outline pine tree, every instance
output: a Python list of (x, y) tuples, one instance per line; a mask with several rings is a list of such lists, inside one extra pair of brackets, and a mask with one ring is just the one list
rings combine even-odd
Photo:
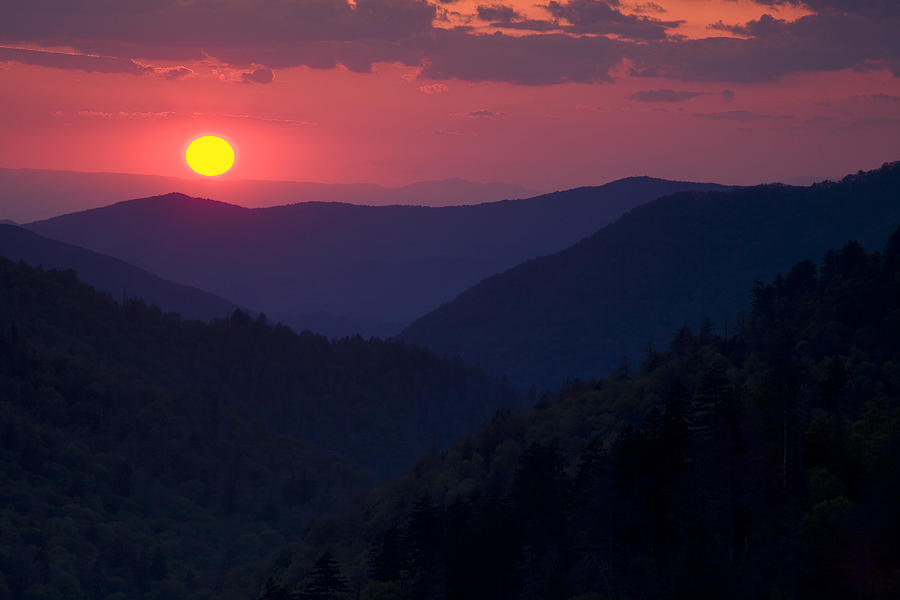
[(302, 596), (303, 600), (336, 600), (342, 597), (349, 590), (346, 580), (342, 574), (339, 565), (330, 552), (325, 552), (317, 561), (307, 579), (306, 585)]
[(259, 600), (296, 600), (297, 596), (287, 588), (276, 584), (273, 578), (269, 577), (266, 583), (265, 590)]

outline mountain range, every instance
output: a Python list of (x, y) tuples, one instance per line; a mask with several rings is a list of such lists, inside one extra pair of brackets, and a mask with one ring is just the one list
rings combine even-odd
[(634, 208), (623, 217), (566, 250), (526, 262), (503, 273), (488, 278), (412, 324), (402, 333), (403, 338), (451, 356), (458, 356), (517, 382), (554, 388), (570, 377), (599, 377), (608, 374), (624, 358), (639, 360), (650, 344), (661, 345), (684, 323), (695, 327), (707, 316), (721, 329), (746, 303), (748, 290), (755, 280), (767, 280), (802, 257), (815, 256), (852, 238), (869, 248), (877, 247), (900, 222), (900, 163), (891, 163), (877, 170), (803, 188), (773, 184), (721, 192), (677, 193)]
[(841, 600), (850, 597), (886, 600), (900, 595), (897, 504), (900, 500), (900, 336), (900, 228), (868, 254), (855, 240), (799, 262), (769, 281), (747, 289), (745, 318), (727, 331), (683, 328), (631, 373), (617, 372), (602, 379), (572, 380), (557, 391), (542, 394), (531, 411), (498, 414), (448, 451), (425, 454), (406, 475), (376, 489), (353, 505), (314, 522), (302, 540), (283, 548), (255, 580), (259, 599), (305, 590), (326, 552), (333, 572), (342, 573), (363, 599), (463, 598), (473, 600), (652, 598), (784, 598)]
[[(0, 273), (0, 598), (181, 598), (418, 600), (422, 598), (517, 599), (848, 597), (896, 598), (900, 443), (898, 328), (900, 321), (900, 162), (804, 188), (774, 185), (739, 189), (638, 178), (527, 199), (449, 208), (308, 203), (256, 209), (176, 194), (139, 199), (20, 226), (1, 225)], [(333, 338), (285, 327), (284, 313), (351, 332), (376, 325), (356, 309), (373, 306), (381, 327), (399, 327), (404, 315), (438, 306), (436, 288), (450, 298), (486, 272), (487, 277), (391, 339)], [(525, 393), (503, 380), (547, 388), (565, 380), (558, 392)], [(404, 305), (404, 313), (382, 310), (392, 302)]]
[(218, 200), (250, 207), (263, 207), (311, 201), (336, 202), (372, 205), (422, 205), (435, 206), (471, 204), (535, 196), (538, 192), (516, 184), (473, 182), (458, 178), (417, 182), (398, 187), (388, 187), (365, 183), (329, 183), (282, 181), (238, 180), (201, 177), (181, 178), (139, 174), (65, 171), (57, 170), (0, 168), (0, 218), (9, 218), (19, 222), (28, 222), (86, 209), (102, 207), (127, 198), (147, 197), (177, 190), (191, 196), (212, 197)]
[(560, 250), (599, 229), (633, 207), (677, 191), (726, 189), (713, 184), (676, 182), (647, 178), (632, 178), (597, 187), (581, 188), (524, 199), (454, 207), (391, 206), (383, 207), (314, 202), (255, 209), (177, 194), (144, 198), (30, 223), (24, 227), (41, 235), (113, 256), (171, 281), (204, 289), (242, 306), (272, 315), (287, 323), (325, 312), (332, 318), (357, 320), (362, 334), (386, 334), (385, 322), (395, 324), (397, 330), (482, 279), (531, 258)]

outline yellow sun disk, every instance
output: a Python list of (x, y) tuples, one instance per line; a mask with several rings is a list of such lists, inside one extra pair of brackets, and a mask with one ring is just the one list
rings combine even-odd
[(233, 165), (235, 158), (234, 150), (224, 139), (214, 136), (202, 136), (192, 141), (186, 150), (186, 160), (191, 169), (204, 176), (213, 176), (220, 175), (228, 171)]

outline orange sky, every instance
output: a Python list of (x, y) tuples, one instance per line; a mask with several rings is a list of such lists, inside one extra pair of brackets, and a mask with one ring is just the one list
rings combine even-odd
[[(656, 2), (622, 2), (623, 13), (647, 15), (685, 23), (673, 29), (674, 32), (693, 38), (707, 37), (710, 33), (706, 27), (721, 20), (726, 23), (743, 23), (767, 13), (789, 20), (794, 20), (811, 12), (806, 6), (768, 6), (746, 0), (660, 0)], [(482, 30), (492, 32), (498, 29), (476, 19), (477, 6), (504, 4), (515, 8), (517, 12), (529, 18), (545, 18), (548, 12), (542, 7), (545, 3), (528, 0), (511, 0), (500, 2), (477, 0), (460, 0), (447, 6), (449, 11), (461, 13), (459, 16), (453, 15), (450, 23), (435, 22), (439, 26), (447, 26), (464, 23), (473, 25)], [(664, 13), (647, 8), (651, 3), (665, 9)]]
[[(4, 140), (0, 146), (0, 166), (189, 175), (182, 154), (185, 144), (195, 135), (217, 133), (233, 142), (239, 156), (229, 178), (372, 182), (391, 185), (455, 176), (484, 181), (511, 181), (546, 190), (598, 183), (635, 174), (741, 183), (836, 175), (900, 158), (900, 80), (884, 67), (807, 69), (756, 79), (698, 70), (679, 75), (670, 72), (631, 74), (634, 59), (617, 60), (605, 82), (525, 85), (466, 76), (468, 65), (447, 62), (460, 74), (439, 77), (419, 65), (375, 61), (371, 73), (353, 72), (344, 67), (273, 66), (271, 83), (246, 83), (244, 74), (270, 67), (265, 63), (240, 64), (209, 56), (199, 60), (170, 60), (123, 54), (116, 59), (136, 61), (143, 73), (98, 72), (28, 63), (30, 58), (0, 61), (0, 80), (7, 93), (0, 96)], [(643, 10), (657, 20), (685, 22), (665, 30), (676, 45), (680, 35), (695, 39), (736, 34), (708, 29), (709, 24), (741, 25), (766, 13), (790, 23), (811, 12), (806, 6), (778, 9), (748, 1), (712, 0), (658, 0), (665, 12)], [(474, 17), (478, 1), (462, 0), (444, 6), (469, 18), (479, 32), (491, 25)], [(549, 11), (532, 2), (507, 2), (522, 18), (547, 19)], [(4, 47), (46, 48), (51, 39), (13, 39), (0, 28)], [(621, 3), (620, 13), (631, 16), (639, 3)], [(640, 41), (628, 47), (638, 54), (655, 43)], [(167, 71), (184, 67), (187, 77), (168, 79)], [(686, 54), (704, 70), (707, 55)], [(552, 70), (536, 56), (536, 68)], [(57, 51), (67, 46), (54, 38)], [(79, 39), (67, 51), (78, 52)]]

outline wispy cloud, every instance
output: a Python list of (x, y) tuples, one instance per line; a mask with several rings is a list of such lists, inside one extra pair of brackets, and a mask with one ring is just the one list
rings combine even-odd
[(436, 83), (432, 84), (420, 85), (417, 89), (421, 92), (427, 95), (439, 94), (448, 92), (450, 88), (446, 85), (441, 83)]
[(503, 116), (504, 113), (496, 111), (484, 109), (479, 109), (468, 112), (466, 116), (476, 118), (494, 118)]
[(170, 111), (118, 111), (80, 110), (75, 113), (78, 117), (98, 118), (129, 119), (138, 119), (142, 120), (151, 119), (164, 119), (176, 116), (177, 113)]
[(700, 113), (692, 115), (697, 118), (712, 120), (722, 120), (744, 122), (760, 120), (783, 120), (793, 118), (789, 115), (784, 115), (762, 114), (747, 110), (735, 110), (730, 111), (707, 113)]
[(0, 47), (0, 62), (9, 61), (52, 68), (71, 69), (100, 73), (122, 73), (139, 75), (152, 72), (153, 68), (140, 64), (133, 59), (74, 53), (54, 52), (10, 47)]
[(659, 89), (655, 90), (650, 90), (638, 91), (630, 95), (628, 99), (634, 101), (652, 103), (661, 102), (674, 103), (686, 101), (704, 94), (704, 92), (697, 92), (682, 90)]

